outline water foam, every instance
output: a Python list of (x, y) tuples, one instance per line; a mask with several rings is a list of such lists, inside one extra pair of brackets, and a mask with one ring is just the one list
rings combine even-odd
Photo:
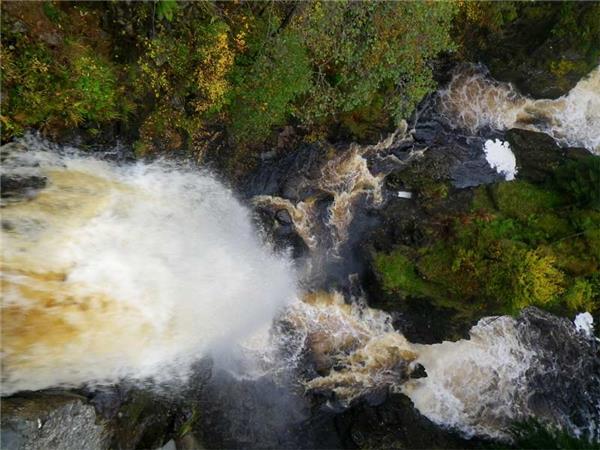
[(3, 154), (5, 173), (45, 176), (49, 185), (28, 201), (9, 202), (3, 209), (2, 301), (2, 336), (3, 394), (58, 385), (73, 386), (88, 382), (114, 382), (123, 377), (169, 379), (185, 374), (191, 363), (214, 348), (228, 349), (271, 320), (295, 295), (296, 279), (289, 261), (272, 253), (258, 238), (247, 209), (213, 176), (160, 163), (120, 166), (75, 152), (56, 154), (40, 141), (31, 137), (21, 143), (30, 151), (16, 150)]
[(517, 172), (516, 165), (516, 159), (510, 148), (510, 143), (497, 140), (487, 140), (484, 144), (484, 150), (486, 158), (491, 167), (504, 176), (507, 181), (513, 180)]

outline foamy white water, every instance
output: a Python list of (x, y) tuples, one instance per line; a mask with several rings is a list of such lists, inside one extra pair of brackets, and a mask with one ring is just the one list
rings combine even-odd
[(509, 143), (497, 139), (495, 140), (487, 140), (484, 144), (484, 152), (487, 160), (491, 167), (504, 176), (506, 180), (514, 180), (515, 176), (517, 172), (515, 155), (511, 151)]
[(457, 428), (467, 435), (482, 435), (503, 438), (512, 421), (527, 418), (528, 410), (526, 404), (528, 389), (526, 373), (530, 368), (533, 353), (519, 341), (514, 319), (505, 316), (482, 319), (471, 331), (471, 339), (430, 345), (415, 345), (418, 353), (417, 362), (426, 367), (427, 377), (409, 381), (403, 387), (403, 392), (409, 396), (418, 410), (434, 422), (447, 427)]
[(123, 377), (143, 378), (150, 377), (163, 381), (185, 374), (191, 363), (215, 347), (225, 351), (273, 320), (277, 312), (294, 298), (296, 290), (295, 275), (289, 261), (272, 253), (258, 238), (247, 210), (210, 174), (176, 168), (159, 163), (121, 166), (77, 154), (62, 157), (48, 150), (44, 143), (30, 137), (24, 144), (30, 151), (11, 151), (4, 162), (4, 172), (46, 176), (49, 184), (29, 201), (11, 202), (3, 210), (2, 301), (2, 393), (7, 394), (21, 390), (95, 382), (114, 382)]
[(594, 334), (594, 325), (593, 316), (588, 312), (583, 312), (585, 313), (580, 313), (576, 315), (574, 322), (576, 330), (584, 334), (589, 337), (592, 337)]
[(440, 112), (448, 118), (451, 123), (474, 132), (485, 126), (500, 130), (511, 128), (523, 128), (547, 133), (563, 145), (584, 147), (595, 153), (600, 153), (600, 67), (596, 68), (586, 77), (579, 81), (575, 87), (566, 95), (554, 100), (546, 99), (534, 100), (519, 93), (511, 84), (496, 81), (490, 78), (486, 71), (478, 67), (471, 67), (461, 71), (454, 76), (448, 87), (439, 93)]

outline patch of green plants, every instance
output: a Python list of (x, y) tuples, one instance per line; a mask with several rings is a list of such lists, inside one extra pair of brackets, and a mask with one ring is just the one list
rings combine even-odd
[(313, 83), (298, 115), (303, 122), (310, 123), (325, 120), (339, 114), (367, 108), (380, 95), (384, 94), (387, 99), (382, 109), (397, 121), (407, 116), (426, 93), (430, 92), (434, 85), (428, 60), (443, 51), (449, 51), (455, 48), (449, 34), (452, 19), (456, 11), (455, 5), (451, 3), (387, 2), (327, 2), (317, 1), (307, 5), (295, 21), (296, 30), (300, 33), (309, 53), (314, 72)]
[[(429, 297), (439, 306), (452, 307), (463, 319), (472, 320), (487, 314), (515, 313), (528, 306), (537, 306), (557, 313), (571, 314), (585, 310), (592, 312), (600, 310), (600, 287), (597, 276), (600, 265), (600, 212), (590, 207), (587, 195), (584, 202), (571, 204), (572, 192), (586, 192), (593, 189), (587, 182), (590, 178), (585, 176), (574, 191), (566, 189), (560, 184), (534, 185), (524, 181), (502, 182), (491, 187), (476, 188), (473, 199), (473, 210), (469, 214), (455, 218), (448, 235), (441, 238), (433, 228), (429, 230), (430, 242), (417, 249), (401, 247), (375, 255), (374, 268), (384, 292), (401, 297)], [(577, 167), (567, 165), (569, 171), (584, 171), (596, 165), (584, 160), (577, 162)]]
[(533, 419), (521, 422), (515, 423), (510, 430), (514, 440), (514, 446), (519, 449), (578, 450), (600, 450), (600, 443), (591, 441), (584, 437), (576, 437), (563, 430), (546, 426)]
[(418, 275), (415, 264), (406, 255), (406, 249), (397, 249), (388, 254), (380, 253), (375, 255), (374, 265), (381, 279), (382, 285), (384, 290), (390, 293), (395, 293), (404, 296), (420, 297), (429, 295), (431, 290), (430, 286)]
[(296, 32), (287, 31), (275, 36), (261, 46), (250, 65), (245, 67), (238, 64), (233, 78), (235, 83), (230, 109), (230, 130), (237, 143), (256, 143), (266, 138), (274, 126), (283, 124), (294, 111), (293, 101), (309, 89), (311, 80), (311, 70), (306, 50)]

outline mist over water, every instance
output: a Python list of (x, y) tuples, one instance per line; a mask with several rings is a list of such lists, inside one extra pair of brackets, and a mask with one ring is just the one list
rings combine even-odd
[(2, 213), (2, 292), (2, 334), (3, 394), (58, 385), (75, 386), (84, 383), (115, 383), (122, 377), (137, 378), (150, 377), (162, 381), (184, 376), (193, 361), (208, 354), (212, 348), (230, 349), (274, 318), (296, 295), (295, 274), (287, 258), (275, 255), (258, 237), (247, 209), (213, 176), (159, 163), (120, 166), (74, 152), (52, 153), (41, 140), (27, 139), (28, 152), (16, 151), (4, 155), (3, 171), (10, 175), (24, 174), (47, 178), (47, 185), (28, 200), (7, 201)]

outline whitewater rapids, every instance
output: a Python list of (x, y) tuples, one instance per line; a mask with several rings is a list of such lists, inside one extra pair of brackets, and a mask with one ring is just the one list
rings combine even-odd
[(113, 383), (123, 378), (151, 378), (159, 382), (184, 377), (193, 362), (215, 347), (228, 349), (274, 319), (277, 312), (295, 298), (296, 278), (288, 258), (276, 255), (259, 239), (248, 210), (238, 202), (232, 193), (208, 173), (182, 169), (162, 163), (118, 165), (70, 150), (51, 151), (47, 144), (31, 136), (22, 143), (3, 148), (3, 176), (45, 179), (46, 187), (24, 199), (4, 198), (2, 213), (2, 395), (55, 386), (76, 386), (85, 383)]
[(475, 132), (484, 127), (500, 130), (519, 128), (542, 132), (550, 135), (562, 145), (586, 148), (596, 154), (600, 154), (600, 65), (577, 83), (575, 87), (565, 95), (557, 99), (532, 99), (523, 95), (509, 83), (496, 81), (490, 77), (487, 69), (481, 66), (462, 67), (453, 77), (449, 85), (438, 93), (438, 111), (454, 125)]

